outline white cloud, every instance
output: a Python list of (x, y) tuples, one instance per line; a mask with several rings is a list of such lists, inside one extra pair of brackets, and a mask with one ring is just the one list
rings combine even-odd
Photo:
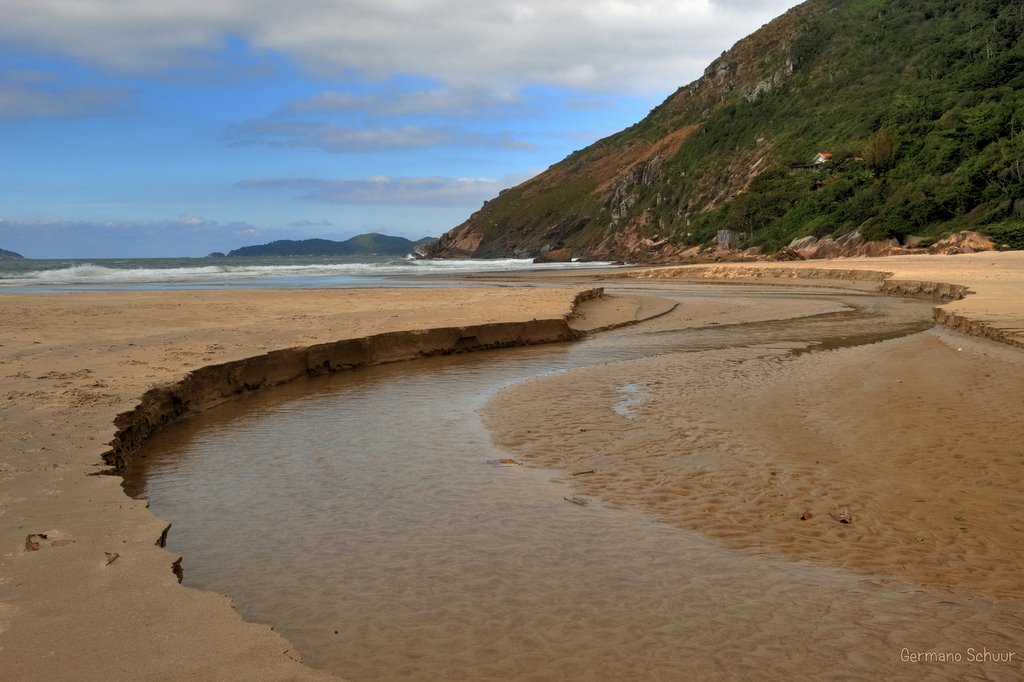
[(599, 91), (670, 91), (696, 75), (703, 66), (730, 44), (796, 3), (792, 0), (539, 0), (463, 2), (459, 0), (297, 0), (286, 3), (276, 0), (139, 0), (112, 3), (107, 0), (4, 0), (4, 17), (0, 25), (0, 42), (66, 55), (124, 71), (151, 72), (202, 63), (204, 54), (222, 48), (228, 36), (239, 37), (255, 48), (278, 52), (320, 74), (339, 78), (354, 74), (382, 80), (396, 74), (421, 75), (455, 88), (470, 87), (509, 92), (527, 84), (547, 84)]
[(266, 120), (250, 122), (233, 128), (226, 134), (232, 144), (266, 144), (282, 147), (307, 147), (335, 153), (366, 152), (385, 150), (407, 150), (448, 145), (468, 145), (523, 149), (532, 148), (530, 144), (506, 134), (481, 134), (450, 128), (416, 125), (403, 125), (376, 127), (349, 126), (326, 121)]
[(476, 114), (481, 111), (524, 105), (521, 97), (508, 93), (497, 93), (475, 88), (418, 90), (406, 92), (377, 92), (357, 94), (333, 91), (326, 91), (314, 96), (292, 102), (288, 107), (290, 111), (303, 114), (325, 114), (373, 112), (377, 116), (395, 116), (435, 114), (463, 116)]
[(442, 130), (425, 126), (407, 125), (394, 127), (366, 128), (343, 125), (327, 121), (286, 121), (268, 120), (264, 121), (254, 121), (235, 127), (228, 132), (228, 138), (235, 144), (266, 144), (285, 147), (311, 147), (333, 152), (362, 152), (389, 149), (417, 149), (453, 142), (451, 136)]
[(494, 196), (507, 184), (496, 179), (482, 178), (406, 177), (395, 178), (380, 176), (355, 179), (276, 178), (244, 180), (238, 183), (238, 187), (261, 190), (286, 190), (297, 192), (305, 199), (313, 201), (348, 204), (413, 205), (474, 205)]
[(333, 226), (333, 222), (328, 220), (319, 220), (299, 219), (287, 223), (291, 227), (329, 227)]
[(110, 115), (123, 113), (132, 101), (129, 91), (119, 88), (72, 85), (56, 74), (35, 70), (0, 71), (0, 120), (10, 120), (39, 117), (78, 118), (99, 115)]

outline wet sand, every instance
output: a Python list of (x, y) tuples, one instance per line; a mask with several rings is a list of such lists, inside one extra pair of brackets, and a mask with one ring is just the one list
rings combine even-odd
[[(3, 554), (0, 558), (0, 655), (15, 679), (320, 679), (328, 676), (296, 663), (290, 645), (266, 626), (244, 623), (223, 597), (180, 587), (169, 567), (174, 557), (153, 544), (167, 525), (123, 495), (116, 477), (97, 476), (116, 414), (131, 409), (145, 390), (204, 365), (244, 358), (278, 348), (307, 345), (391, 330), (566, 316), (577, 290), (501, 289), (306, 292), (185, 292), (0, 296), (0, 322), (4, 328), (0, 360), (0, 448)], [(834, 564), (859, 572), (901, 576), (936, 590), (1002, 600), (1020, 584), (1012, 569), (1020, 555), (1020, 455), (1010, 448), (1019, 438), (1019, 350), (933, 333), (844, 355), (842, 351), (787, 365), (769, 382), (737, 373), (722, 384), (749, 388), (749, 396), (731, 396), (713, 384), (703, 401), (684, 381), (672, 379), (684, 399), (708, 407), (701, 430), (666, 421), (665, 429), (685, 444), (689, 432), (738, 439), (731, 462), (692, 459), (685, 464), (702, 485), (695, 487), (670, 470), (637, 473), (621, 468), (628, 488), (605, 487), (608, 504), (641, 508), (737, 549)], [(945, 307), (938, 320), (969, 332), (1017, 344), (1024, 329), (1024, 261), (1019, 254), (983, 254), (948, 258), (861, 260), (814, 266), (897, 273), (896, 278), (964, 284), (975, 293)], [(670, 384), (646, 387), (652, 397), (632, 408), (651, 423), (675, 417), (652, 399), (681, 400)], [(837, 525), (826, 515), (841, 505), (852, 511), (854, 524)], [(613, 424), (616, 414), (597, 404), (583, 417)], [(763, 278), (760, 274), (723, 267), (712, 278)], [(782, 413), (758, 416), (749, 405), (756, 395)], [(984, 669), (993, 680), (1015, 676), (1020, 668)], [(656, 277), (711, 278), (697, 271), (669, 273), (661, 268)], [(790, 271), (809, 266), (787, 264), (772, 276), (792, 282)], [(664, 375), (666, 367), (637, 368), (637, 376)], [(805, 414), (780, 410), (784, 400), (805, 406)], [(582, 382), (571, 395), (584, 406), (588, 398)], [(697, 513), (698, 523), (673, 512), (678, 506)], [(792, 529), (796, 509), (814, 516)], [(884, 431), (893, 430), (890, 446), (878, 446)], [(621, 460), (600, 467), (614, 473)], [(1020, 642), (1020, 629), (1007, 635)]]
[[(1024, 391), (1024, 360), (1019, 352), (944, 332), (929, 332), (871, 345), (792, 356), (780, 348), (710, 351), (616, 363), (533, 380), (503, 391), (484, 412), (497, 445), (534, 465), (595, 474), (567, 478), (577, 492), (615, 507), (637, 510), (749, 554), (781, 557), (846, 568), (866, 576), (895, 576), (943, 593), (965, 592), (1017, 599), (1024, 595), (1024, 577), (1017, 559), (1024, 553), (1024, 459), (1020, 454), (1024, 425), (1017, 416)], [(829, 515), (847, 509), (854, 522), (840, 524)]]
[(200, 367), (236, 361), (284, 348), (302, 347), (389, 332), (496, 323), (526, 323), (567, 318), (582, 288), (446, 289), (87, 293), (0, 295), (0, 546), (0, 659), (5, 679), (32, 680), (204, 679), (324, 679), (332, 677), (301, 665), (291, 645), (265, 625), (245, 623), (222, 596), (181, 587), (171, 568), (177, 557), (155, 545), (169, 525), (123, 494), (120, 476), (94, 475), (109, 468), (102, 458), (115, 434), (114, 415), (134, 409), (147, 389), (176, 382)]

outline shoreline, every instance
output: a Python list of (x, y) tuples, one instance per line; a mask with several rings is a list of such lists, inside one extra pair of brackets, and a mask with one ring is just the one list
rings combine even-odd
[[(168, 526), (121, 492), (119, 477), (97, 476), (113, 414), (148, 413), (138, 397), (154, 384), (205, 370), (214, 392), (188, 397), (199, 408), (251, 387), (242, 370), (253, 356), (288, 369), (273, 380), (259, 379), (255, 387), (290, 380), (318, 366), (340, 367), (370, 351), (364, 345), (329, 358), (313, 347), (354, 339), (337, 336), (340, 329), (364, 331), (392, 324), (384, 345), (429, 337), (438, 319), (456, 320), (429, 353), (457, 349), (474, 325), (515, 324), (528, 337), (535, 329), (537, 305), (546, 313), (543, 335), (563, 335), (574, 304), (589, 287), (453, 291), (477, 300), (417, 313), (406, 299), (417, 297), (405, 288), (399, 296), (378, 292), (385, 300), (332, 322), (328, 329), (310, 325), (327, 298), (354, 299), (372, 290), (294, 290), (287, 292), (223, 292), (275, 327), (251, 329), (223, 317), (196, 332), (196, 318), (166, 309), (164, 343), (117, 316), (113, 305), (84, 314), (85, 304), (106, 299), (134, 300), (141, 309), (219, 298), (221, 292), (167, 292), (139, 294), (36, 294), (36, 327), (15, 309), (23, 303), (18, 295), (0, 300), (10, 324), (27, 336), (4, 341), (2, 416), (10, 416), (1, 492), (5, 505), (3, 573), (7, 580), (0, 596), (0, 650), (25, 679), (59, 679), (71, 669), (78, 680), (129, 674), (159, 678), (244, 676), (256, 679), (336, 679), (300, 664), (289, 644), (265, 625), (243, 622), (225, 597), (181, 587), (170, 569), (174, 556), (153, 544)], [(1023, 259), (1014, 254), (994, 254), (998, 262), (994, 267), (964, 256), (946, 257), (976, 268), (950, 269), (947, 278), (967, 296), (942, 307), (945, 324), (1013, 346), (1024, 346)], [(846, 280), (789, 274), (806, 268), (766, 263), (650, 269), (608, 277), (664, 278), (835, 286), (837, 281), (877, 283), (877, 275), (852, 275)], [(895, 287), (928, 291), (922, 275), (936, 270), (891, 258), (812, 263), (813, 270), (889, 273)], [(97, 325), (98, 337), (85, 340), (89, 327), (65, 318), (67, 343), (58, 350), (47, 336), (46, 314), (79, 316)], [(1011, 278), (990, 278), (975, 271), (988, 266), (1014, 271)], [(151, 397), (182, 408), (182, 398), (165, 392)], [(605, 277), (570, 273), (544, 281)], [(273, 315), (251, 301), (260, 297), (272, 301)], [(125, 648), (125, 657), (114, 656), (99, 642)], [(397, 361), (412, 356), (393, 345), (390, 357)], [(290, 299), (309, 298), (315, 305), (297, 308)], [(430, 289), (425, 294), (430, 300), (446, 290)], [(900, 267), (874, 270), (881, 263)], [(745, 269), (776, 272), (764, 276)], [(496, 313), (499, 299), (507, 306)]]

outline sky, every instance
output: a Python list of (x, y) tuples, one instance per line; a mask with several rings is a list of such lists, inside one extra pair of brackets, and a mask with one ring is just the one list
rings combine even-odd
[(33, 258), (118, 258), (199, 256), (279, 239), (345, 239), (367, 231), (417, 238), (438, 235), (462, 222), (501, 190), (530, 178), (575, 150), (637, 122), (675, 90), (700, 76), (706, 66), (735, 42), (798, 3), (793, 0), (145, 0), (0, 0), (0, 247)]

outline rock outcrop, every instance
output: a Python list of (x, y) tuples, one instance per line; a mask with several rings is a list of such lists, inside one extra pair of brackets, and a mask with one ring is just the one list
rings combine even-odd
[(572, 258), (572, 253), (570, 249), (564, 248), (558, 248), (547, 251), (534, 259), (534, 263), (542, 264), (543, 263), (560, 263), (571, 262)]
[(895, 239), (880, 241), (868, 241), (858, 232), (853, 232), (837, 237), (826, 237), (818, 238), (811, 236), (795, 239), (786, 247), (775, 254), (773, 260), (804, 260), (828, 258), (875, 257), (929, 253), (948, 255), (989, 251), (995, 250), (995, 246), (990, 239), (976, 232), (970, 231), (961, 231), (940, 240), (928, 249), (917, 246), (921, 240), (916, 238), (909, 238), (904, 245)]
[(995, 244), (988, 238), (976, 232), (970, 231), (961, 231), (937, 241), (930, 250), (931, 252), (946, 255), (951, 255), (989, 251), (995, 250)]

